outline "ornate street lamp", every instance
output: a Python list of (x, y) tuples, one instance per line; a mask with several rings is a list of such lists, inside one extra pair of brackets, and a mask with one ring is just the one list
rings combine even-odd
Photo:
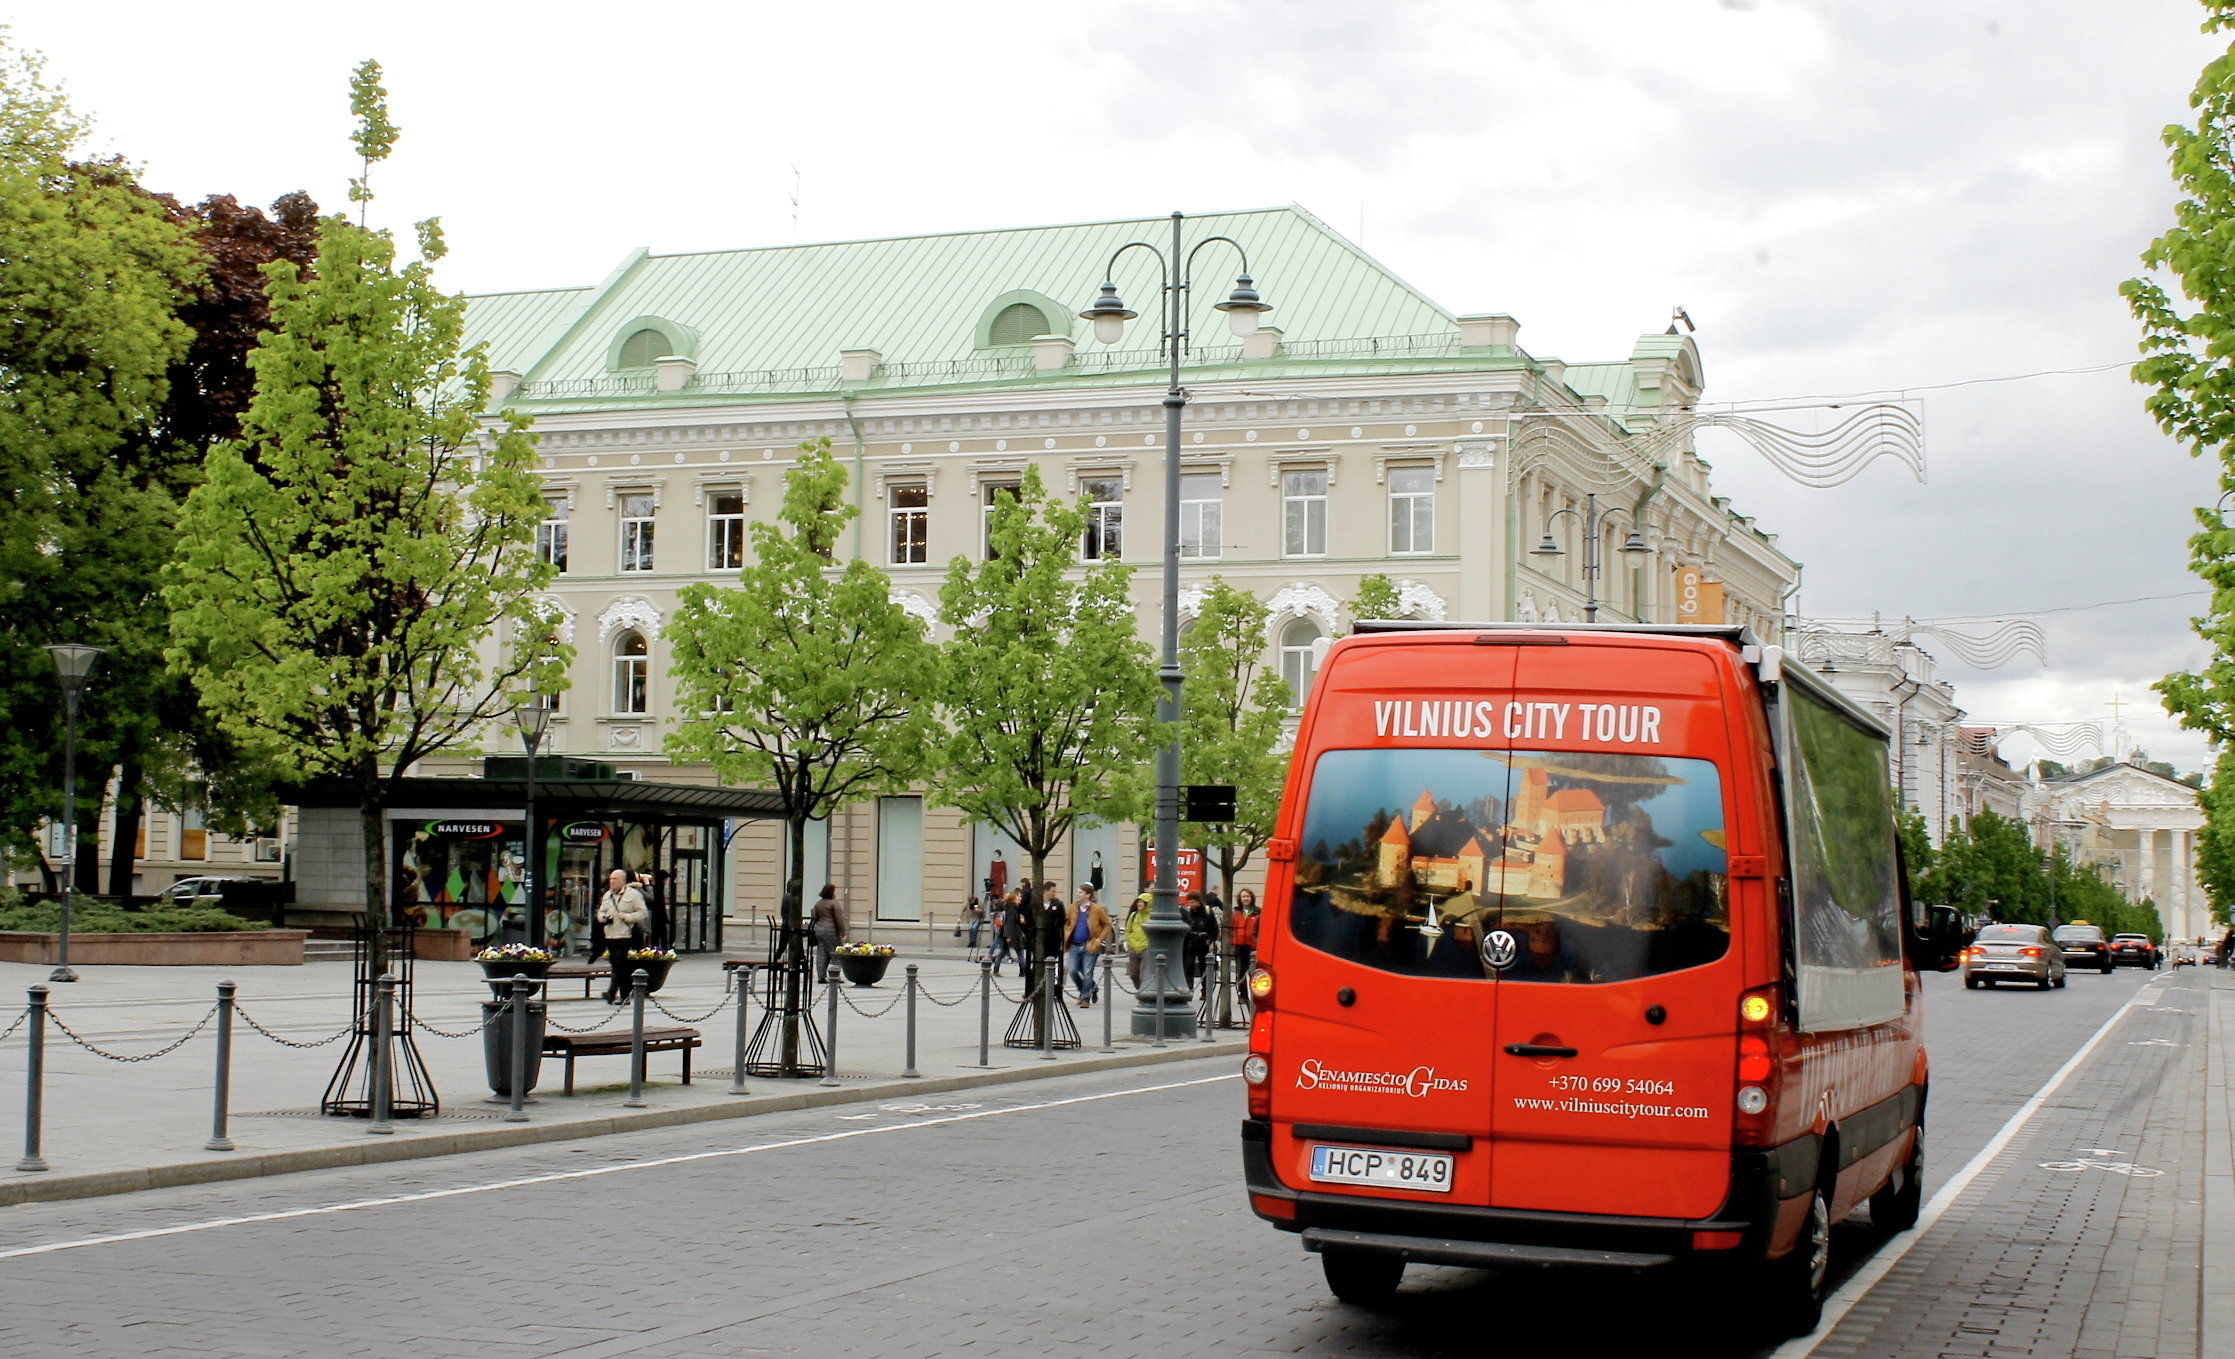
[(1190, 396), (1181, 384), (1181, 365), (1189, 345), (1188, 300), (1195, 257), (1204, 247), (1223, 242), (1241, 256), (1241, 270), (1229, 295), (1214, 308), (1225, 313), (1231, 333), (1241, 339), (1257, 333), (1263, 315), (1273, 309), (1255, 290), (1245, 249), (1227, 235), (1208, 236), (1183, 250), (1183, 213), (1171, 213), (1170, 254), (1144, 241), (1129, 242), (1112, 254), (1097, 300), (1079, 315), (1092, 324), (1095, 340), (1108, 346), (1122, 339), (1127, 322), (1139, 316), (1120, 299), (1114, 281), (1117, 261), (1129, 251), (1142, 250), (1157, 260), (1161, 296), (1159, 349), (1169, 362), (1169, 388), (1162, 402), (1165, 412), (1164, 520), (1159, 720), (1167, 737), (1158, 750), (1153, 828), (1155, 847), (1151, 913), (1146, 928), (1151, 966), (1161, 953), (1164, 966), (1145, 976), (1130, 1021), (1133, 1034), (1184, 1037), (1194, 1032), (1195, 1012), (1181, 959), (1188, 928), (1177, 904), (1181, 760), (1179, 728), (1182, 682), (1179, 660), (1179, 550), (1181, 418)]
[(1531, 551), (1532, 555), (1547, 557), (1565, 555), (1551, 532), (1551, 525), (1563, 515), (1576, 516), (1581, 522), (1584, 539), (1583, 572), (1586, 584), (1585, 622), (1595, 622), (1599, 606), (1598, 582), (1603, 566), (1600, 542), (1600, 524), (1607, 515), (1620, 514), (1631, 519), (1631, 527), (1617, 550), (1634, 561), (1650, 553), (1650, 549), (1636, 528), (1634, 516), (1619, 508), (1602, 511), (1596, 505), (1596, 493), (1586, 494), (1586, 509), (1581, 512), (1564, 507), (1547, 516), (1543, 537)]
[(66, 718), (64, 798), (63, 807), (63, 884), (58, 945), (58, 964), (48, 979), (53, 982), (75, 982), (79, 978), (69, 964), (71, 901), (75, 888), (75, 860), (79, 837), (75, 819), (75, 745), (80, 696), (88, 684), (93, 665), (104, 649), (88, 645), (54, 644), (45, 647), (54, 661), (64, 698)]
[(544, 941), (544, 913), (539, 895), (540, 825), (537, 817), (536, 800), (538, 752), (547, 732), (552, 710), (543, 695), (534, 695), (528, 704), (515, 708), (514, 716), (527, 756), (525, 822), (523, 840), (526, 857), (525, 878), (527, 909), (527, 943), (540, 947)]

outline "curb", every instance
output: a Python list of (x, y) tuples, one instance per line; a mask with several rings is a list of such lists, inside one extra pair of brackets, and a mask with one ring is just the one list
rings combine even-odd
[(746, 1095), (721, 1102), (572, 1119), (563, 1122), (516, 1124), (393, 1140), (374, 1139), (220, 1160), (195, 1161), (68, 1175), (50, 1175), (0, 1182), (0, 1206), (95, 1197), (334, 1168), (379, 1164), (602, 1136), (889, 1098), (897, 1094), (939, 1093), (1209, 1058), (1239, 1058), (1247, 1053), (1247, 1040), (1231, 1039), (1207, 1044), (1191, 1039), (1164, 1049), (1085, 1057), (1012, 1069), (913, 1079), (887, 1077), (837, 1088), (815, 1088), (771, 1095)]

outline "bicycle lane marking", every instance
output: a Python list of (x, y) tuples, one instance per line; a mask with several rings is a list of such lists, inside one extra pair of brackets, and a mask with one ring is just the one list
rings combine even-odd
[(1182, 1089), (1241, 1078), (1236, 1073), (942, 1116), (723, 1149), (691, 1153), (408, 1194), (254, 1214), (0, 1250), (0, 1261), (85, 1248), (163, 1238), (240, 1226), (329, 1215), (585, 1179), (608, 1175), (916, 1130), (993, 1117), (1047, 1110), (1149, 1093)]
[(1768, 1353), (1765, 1359), (1806, 1359), (1831, 1336), (1854, 1305), (1869, 1293), (1921, 1240), (1981, 1173), (2006, 1150), (2036, 1114), (2095, 1051), (2115, 1026), (2145, 1000), (2155, 1001), (2152, 979), (2112, 1013), (2078, 1050), (2011, 1116), (1984, 1147), (1930, 1199), (1915, 1226), (1884, 1245), (1826, 1301), (1821, 1322), (1812, 1333), (1789, 1340)]

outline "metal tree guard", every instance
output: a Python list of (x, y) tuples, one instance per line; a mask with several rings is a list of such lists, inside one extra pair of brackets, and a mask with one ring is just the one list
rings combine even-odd
[(410, 924), (385, 927), (389, 973), (394, 979), (395, 1013), (386, 1066), (388, 1091), (373, 1088), (380, 1065), (371, 1060), (376, 1028), (379, 975), (372, 966), (372, 930), (378, 928), (362, 917), (353, 937), (354, 968), (350, 1038), (320, 1101), (321, 1114), (372, 1118), (384, 1093), (388, 1118), (432, 1117), (440, 1113), (438, 1096), (414, 1038), (413, 978), (416, 928)]
[[(746, 1049), (743, 1071), (746, 1075), (777, 1078), (821, 1077), (828, 1072), (828, 1051), (813, 1014), (815, 977), (807, 959), (807, 929), (788, 925), (770, 932), (768, 961), (759, 969), (765, 989), (761, 1015)], [(795, 1023), (801, 1040), (788, 1061), (784, 1057), (783, 1034)]]
[(1059, 972), (1043, 1005), (1043, 992), (1051, 987), (1045, 955), (1035, 951), (1027, 956), (1030, 962), (1025, 993), (1005, 1032), (1003, 1046), (1017, 1049), (1077, 1049), (1080, 1045), (1078, 1030), (1063, 1001)]

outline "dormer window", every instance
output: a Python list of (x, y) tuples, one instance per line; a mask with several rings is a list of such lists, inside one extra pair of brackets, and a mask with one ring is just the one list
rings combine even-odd
[(623, 342), (618, 355), (616, 367), (626, 369), (652, 367), (656, 360), (671, 352), (666, 337), (657, 329), (646, 327), (631, 333)]
[(1040, 308), (1029, 303), (1015, 303), (1005, 307), (996, 314), (989, 331), (989, 343), (993, 346), (1027, 345), (1039, 335), (1053, 333), (1047, 317)]

